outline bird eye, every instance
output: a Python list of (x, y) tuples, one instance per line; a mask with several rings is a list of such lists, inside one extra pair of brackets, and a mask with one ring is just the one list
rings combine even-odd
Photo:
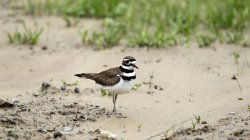
[(125, 64), (128, 65), (130, 64), (130, 61), (125, 61)]

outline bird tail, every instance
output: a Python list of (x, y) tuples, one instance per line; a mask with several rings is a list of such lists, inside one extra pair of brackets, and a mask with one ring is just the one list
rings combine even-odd
[(82, 78), (93, 79), (93, 78), (95, 74), (93, 73), (83, 73), (79, 74), (75, 74), (74, 76), (76, 76), (80, 78)]

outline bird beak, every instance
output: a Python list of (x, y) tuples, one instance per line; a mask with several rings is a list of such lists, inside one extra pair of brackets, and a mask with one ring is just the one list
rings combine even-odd
[(138, 69), (140, 69), (134, 64), (132, 64), (132, 66)]

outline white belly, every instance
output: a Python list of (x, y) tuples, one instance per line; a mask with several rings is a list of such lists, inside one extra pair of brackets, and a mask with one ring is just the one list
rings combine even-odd
[(101, 88), (108, 91), (112, 94), (122, 94), (130, 92), (128, 91), (131, 90), (133, 84), (133, 80), (129, 81), (125, 81), (122, 79), (114, 86), (105, 86), (104, 88), (104, 86)]

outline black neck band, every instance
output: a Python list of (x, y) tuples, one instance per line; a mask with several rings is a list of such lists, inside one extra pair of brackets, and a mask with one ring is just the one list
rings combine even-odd
[(121, 75), (121, 78), (126, 81), (128, 81), (136, 79), (136, 74), (135, 76), (127, 77), (123, 75)]

